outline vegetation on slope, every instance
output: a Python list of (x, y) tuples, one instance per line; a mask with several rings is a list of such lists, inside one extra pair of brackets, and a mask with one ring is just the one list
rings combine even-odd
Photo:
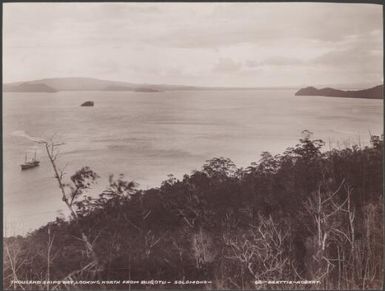
[[(123, 177), (111, 177), (109, 187), (95, 199), (86, 195), (86, 190), (98, 176), (86, 166), (71, 177), (71, 196), (67, 201), (76, 211), (76, 219), (66, 220), (59, 218), (25, 237), (6, 238), (4, 242), (4, 288), (36, 289), (36, 285), (18, 285), (14, 280), (165, 280), (173, 283), (150, 288), (171, 288), (253, 289), (258, 288), (366, 289), (381, 288), (383, 277), (383, 171), (383, 140), (373, 135), (369, 147), (352, 146), (348, 148), (323, 151), (324, 141), (311, 138), (311, 133), (305, 131), (300, 143), (275, 156), (265, 151), (258, 162), (245, 169), (237, 168), (231, 160), (226, 158), (214, 158), (206, 162), (201, 169), (179, 180), (171, 175), (159, 188), (139, 190), (134, 182), (125, 181)], [(277, 285), (255, 284), (255, 280), (318, 280), (321, 284), (311, 285)], [(202, 285), (175, 285), (174, 280), (206, 280), (212, 282)], [(53, 284), (40, 286), (46, 290), (65, 287)], [(125, 284), (106, 286), (106, 288), (128, 288)], [(150, 286), (133, 284), (130, 288), (144, 288)], [(85, 247), (84, 241), (91, 244), (90, 248)], [(81, 238), (86, 234), (87, 240)]]

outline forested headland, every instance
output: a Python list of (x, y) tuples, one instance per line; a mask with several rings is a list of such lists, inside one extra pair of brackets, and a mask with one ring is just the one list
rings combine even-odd
[[(171, 175), (157, 188), (143, 190), (135, 183), (122, 176), (110, 178), (110, 185), (97, 197), (87, 196), (87, 190), (98, 177), (90, 168), (84, 167), (69, 177), (69, 183), (59, 182), (58, 192), (63, 194), (62, 200), (72, 212), (70, 218), (59, 218), (25, 236), (4, 238), (4, 289), (41, 289), (50, 290), (81, 287), (55, 283), (40, 285), (19, 284), (18, 280), (52, 281), (57, 280), (165, 280), (173, 283), (158, 286), (127, 284), (80, 286), (84, 288), (122, 288), (127, 289), (156, 288), (244, 289), (379, 289), (383, 287), (383, 244), (383, 137), (372, 136), (370, 146), (351, 145), (345, 148), (325, 150), (325, 142), (314, 138), (310, 132), (305, 131), (298, 144), (277, 155), (264, 152), (258, 161), (245, 168), (238, 168), (230, 159), (220, 157), (209, 160), (199, 170), (178, 179)], [(286, 281), (315, 280), (321, 283), (309, 285), (297, 284), (256, 285), (255, 281), (266, 280)], [(205, 280), (211, 282), (199, 285), (177, 285), (174, 281)], [(65, 180), (57, 169), (54, 176), (60, 181)]]

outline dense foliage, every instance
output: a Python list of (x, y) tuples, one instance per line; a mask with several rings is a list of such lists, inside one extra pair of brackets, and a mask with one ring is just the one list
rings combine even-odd
[[(324, 141), (312, 139), (311, 133), (306, 131), (297, 145), (276, 156), (264, 151), (259, 161), (244, 169), (237, 168), (229, 158), (214, 158), (206, 162), (200, 171), (195, 171), (179, 180), (172, 175), (158, 188), (140, 190), (134, 182), (125, 181), (121, 175), (117, 180), (111, 176), (109, 187), (97, 198), (87, 197), (86, 190), (98, 176), (88, 168), (84, 168), (71, 177), (73, 183), (72, 198), (78, 219), (57, 219), (25, 237), (13, 237), (5, 239), (4, 256), (4, 286), (8, 288), (36, 288), (36, 286), (20, 285), (10, 280), (165, 280), (173, 283), (151, 288), (182, 288), (244, 289), (267, 288), (266, 284), (255, 285), (255, 280), (318, 280), (320, 285), (269, 285), (268, 288), (356, 289), (381, 288), (383, 277), (383, 170), (383, 140), (373, 135), (370, 146), (364, 147), (357, 146), (323, 151)], [(82, 232), (86, 233), (98, 258), (91, 266), (92, 261), (80, 237)], [(211, 282), (203, 285), (174, 285), (174, 280), (207, 280)], [(43, 288), (51, 289), (64, 287), (52, 284)], [(150, 286), (133, 284), (130, 288), (144, 288)], [(129, 288), (114, 284), (113, 288)]]

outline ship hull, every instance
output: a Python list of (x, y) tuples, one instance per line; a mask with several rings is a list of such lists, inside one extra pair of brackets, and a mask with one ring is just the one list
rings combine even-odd
[(38, 165), (39, 167), (39, 161), (33, 161), (35, 162), (31, 162), (20, 165), (21, 166), (21, 170), (25, 170), (37, 167)]

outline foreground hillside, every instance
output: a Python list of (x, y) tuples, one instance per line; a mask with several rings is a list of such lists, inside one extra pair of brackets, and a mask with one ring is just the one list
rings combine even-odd
[[(206, 162), (201, 169), (178, 180), (171, 176), (158, 188), (139, 190), (134, 182), (127, 181), (122, 177), (111, 177), (109, 186), (96, 198), (88, 197), (85, 192), (98, 176), (86, 166), (71, 177), (72, 194), (69, 200), (75, 211), (71, 221), (59, 218), (25, 237), (6, 238), (4, 242), (4, 287), (18, 289), (36, 289), (37, 285), (19, 284), (16, 280), (63, 280), (67, 281), (92, 280), (98, 285), (67, 285), (68, 288), (176, 288), (251, 289), (259, 288), (328, 289), (378, 289), (383, 285), (383, 206), (382, 200), (383, 178), (382, 166), (383, 154), (383, 140), (372, 135), (370, 147), (355, 147), (323, 151), (324, 141), (310, 138), (312, 134), (306, 131), (298, 144), (275, 157), (265, 151), (258, 162), (245, 169), (238, 169), (228, 158), (214, 158)], [(255, 280), (316, 280), (318, 284), (310, 285), (277, 283), (271, 287), (263, 283), (256, 285)], [(127, 286), (127, 280), (152, 280), (165, 280), (161, 285), (131, 283)], [(37, 282), (38, 287), (46, 290), (66, 287), (56, 282), (48, 286)], [(104, 285), (101, 280), (117, 280), (113, 285)], [(181, 284), (187, 280), (200, 281), (191, 285)], [(84, 236), (88, 237), (89, 245), (84, 244)]]

